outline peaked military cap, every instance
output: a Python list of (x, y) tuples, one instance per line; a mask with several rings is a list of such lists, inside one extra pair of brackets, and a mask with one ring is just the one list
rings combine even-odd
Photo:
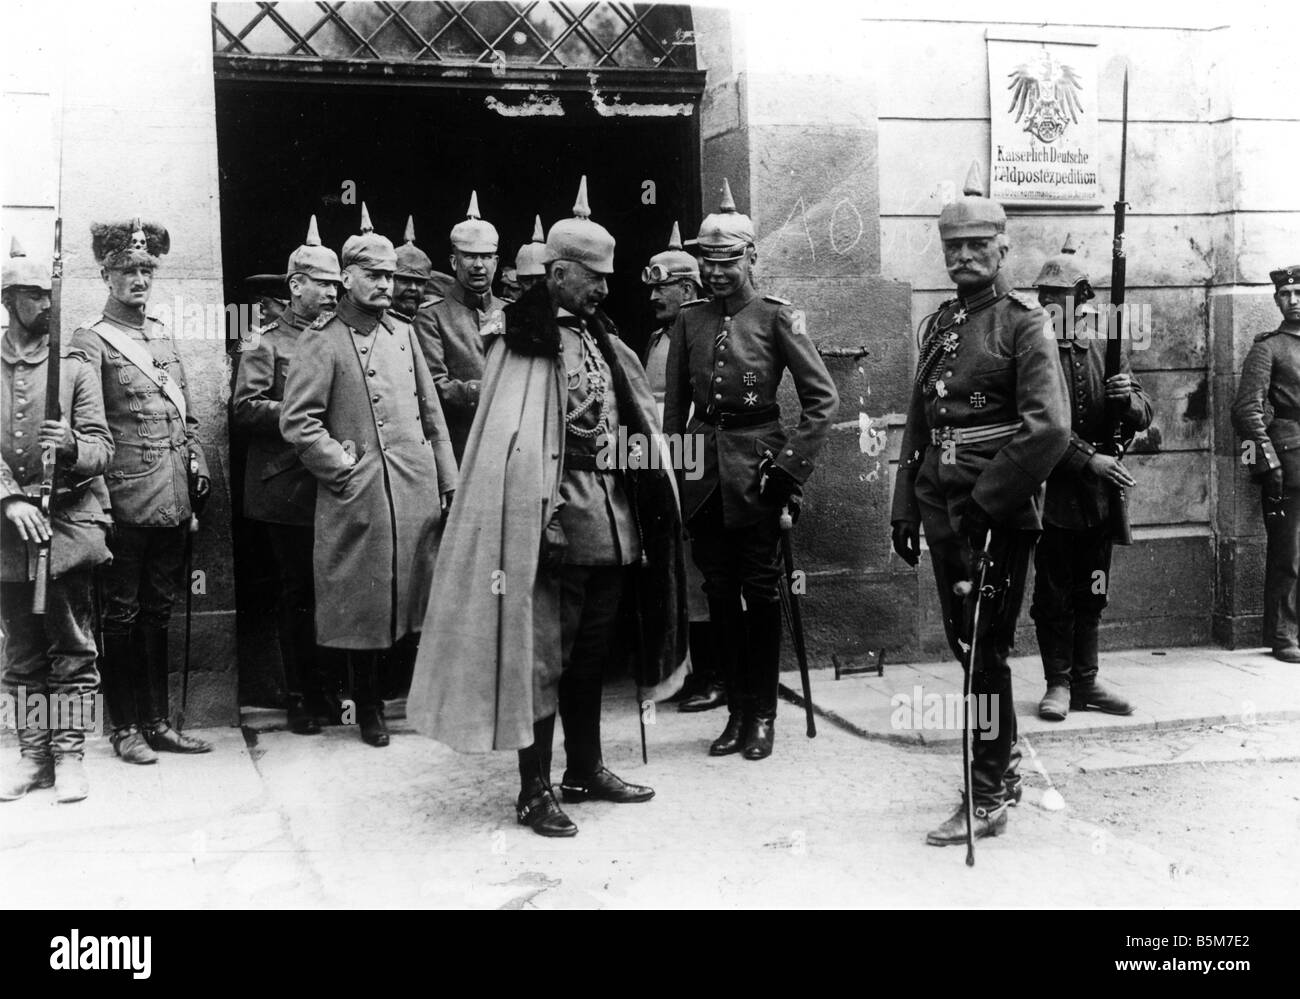
[(302, 274), (315, 280), (329, 282), (342, 282), (342, 277), (338, 259), (334, 252), (321, 244), (318, 229), (316, 216), (312, 214), (304, 244), (295, 249), (289, 258), (285, 279), (295, 274)]
[(942, 208), (938, 224), (941, 239), (992, 237), (1005, 232), (1007, 219), (1004, 208), (997, 202), (984, 196), (978, 163), (972, 163), (964, 187), (962, 197)]
[(361, 224), (359, 233), (348, 238), (342, 248), (342, 265), (346, 267), (354, 264), (365, 269), (392, 272), (396, 271), (397, 261), (396, 252), (390, 240), (374, 232), (366, 205), (363, 201), (361, 208)]
[(51, 281), (52, 269), (50, 265), (28, 257), (15, 236), (11, 240), (10, 254), (3, 264), (0, 288), (5, 289), (12, 287), (30, 287), (49, 292), (52, 287)]
[(581, 179), (577, 198), (573, 208), (574, 218), (557, 221), (550, 229), (545, 243), (544, 264), (560, 260), (575, 261), (600, 274), (612, 274), (614, 269), (615, 240), (605, 228), (591, 220), (588, 202), (586, 176)]
[(1285, 287), (1300, 286), (1300, 264), (1273, 270), (1270, 274), (1270, 278), (1275, 286), (1275, 290), (1280, 290)]

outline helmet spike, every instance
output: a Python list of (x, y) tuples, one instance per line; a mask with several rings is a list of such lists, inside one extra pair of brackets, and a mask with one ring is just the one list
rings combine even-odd
[(469, 219), (481, 219), (477, 198), (477, 192), (472, 190), (466, 217)]
[(1075, 254), (1077, 249), (1073, 241), (1072, 235), (1068, 234), (1061, 250), (1061, 254)]
[(310, 218), (307, 234), (304, 243), (307, 246), (322, 246), (319, 234), (317, 219), (314, 213)]
[(587, 180), (586, 175), (582, 175), (576, 200), (573, 209), (574, 217), (586, 219), (590, 217), (591, 213), (588, 201), (587, 186)]
[(361, 207), (361, 221), (359, 233), (363, 234), (367, 234), (374, 231), (365, 201), (363, 201)]
[(413, 221), (413, 215), (408, 215), (404, 236), (404, 243), (413, 245), (415, 240), (415, 233)]
[(668, 249), (673, 250), (682, 250), (683, 248), (679, 225), (678, 221), (674, 221), (668, 245)]
[(725, 177), (722, 183), (721, 199), (719, 205), (719, 213), (733, 213), (737, 211), (734, 199), (728, 181)]
[(978, 161), (972, 161), (971, 166), (966, 178), (963, 189), (963, 194), (969, 196), (984, 196), (984, 189)]
[(16, 258), (25, 257), (26, 255), (25, 251), (15, 236), (11, 238), (10, 258)]
[(545, 243), (544, 229), (539, 214), (535, 218), (535, 225), (532, 237), (532, 242), (539, 243)]

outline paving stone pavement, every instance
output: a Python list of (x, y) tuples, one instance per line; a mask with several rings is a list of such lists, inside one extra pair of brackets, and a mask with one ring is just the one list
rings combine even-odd
[[(1074, 812), (1048, 812), (1037, 806), (1046, 785), (1036, 774), (1004, 837), (979, 842), (977, 867), (966, 869), (963, 849), (927, 847), (923, 835), (957, 805), (961, 759), (950, 746), (929, 748), (865, 739), (823, 719), (816, 740), (804, 737), (801, 711), (782, 704), (775, 755), (765, 762), (708, 758), (704, 750), (724, 722), (719, 711), (685, 716), (664, 705), (649, 728), (650, 764), (642, 766), (631, 689), (614, 689), (606, 696), (604, 729), (607, 765), (629, 780), (656, 786), (657, 798), (640, 806), (587, 803), (568, 807), (581, 832), (571, 840), (546, 840), (517, 825), (512, 811), (517, 779), (513, 752), (463, 757), (396, 724), (390, 748), (365, 747), (354, 729), (331, 729), (316, 738), (275, 731), (211, 730), (216, 752), (206, 756), (166, 756), (155, 767), (128, 767), (97, 739), (88, 760), (93, 795), (80, 805), (58, 806), (48, 790), (0, 806), (0, 904), (16, 907), (342, 907), (611, 908), (811, 906), (1201, 906), (1242, 904), (1241, 885), (1203, 857), (1169, 856)], [(1076, 753), (1066, 741), (1043, 749), (1050, 772), (1079, 772), (1106, 763), (1107, 744), (1085, 734)], [(1258, 888), (1250, 904), (1292, 904), (1300, 884), (1294, 873)], [(1145, 729), (1150, 745), (1136, 750), (1144, 762), (1164, 752), (1164, 734)], [(1224, 747), (1240, 734), (1223, 730)]]

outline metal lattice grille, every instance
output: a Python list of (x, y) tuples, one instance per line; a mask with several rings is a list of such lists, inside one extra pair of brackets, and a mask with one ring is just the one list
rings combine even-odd
[(213, 47), (217, 54), (399, 62), (468, 63), (554, 69), (617, 68), (695, 70), (690, 8), (686, 5), (609, 3), (568, 4), (556, 2), (293, 2), (213, 3)]

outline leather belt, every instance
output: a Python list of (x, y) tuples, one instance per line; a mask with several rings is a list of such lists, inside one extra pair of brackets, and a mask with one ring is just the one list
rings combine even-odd
[(984, 442), (1010, 436), (1016, 433), (1022, 427), (1022, 420), (1003, 423), (963, 428), (951, 427), (930, 428), (930, 439), (934, 446), (950, 441), (959, 444), (970, 444)]
[(1300, 422), (1300, 408), (1283, 406), (1273, 407), (1273, 418)]
[(602, 467), (598, 464), (596, 455), (587, 453), (565, 451), (564, 457), (564, 466), (566, 470), (582, 470), (602, 472), (612, 472), (618, 469)]
[(699, 415), (700, 420), (723, 430), (745, 428), (778, 421), (780, 417), (780, 409), (777, 404), (750, 411), (734, 412), (705, 411)]

